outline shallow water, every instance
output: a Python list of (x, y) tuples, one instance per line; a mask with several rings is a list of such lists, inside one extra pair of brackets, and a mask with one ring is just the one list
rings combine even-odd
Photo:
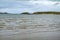
[[(60, 40), (60, 15), (49, 14), (45, 14), (33, 15), (23, 15), (13, 14), (15, 15), (11, 14), (0, 14), (0, 40)], [(41, 36), (40, 37), (40, 35), (41, 35)]]
[(54, 28), (54, 30), (58, 28), (59, 30), (60, 26), (60, 15), (47, 14), (34, 15), (20, 15), (16, 14), (18, 15), (14, 14), (16, 15), (10, 14), (11, 15), (7, 14), (0, 14), (0, 30), (4, 29), (5, 31), (5, 29), (9, 30), (22, 29), (39, 29), (40, 28), (45, 29), (49, 29), (53, 30)]

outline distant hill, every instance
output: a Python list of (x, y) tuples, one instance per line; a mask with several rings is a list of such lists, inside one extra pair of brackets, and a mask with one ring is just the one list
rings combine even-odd
[[(23, 12), (19, 14), (60, 14), (60, 12), (35, 12), (31, 13), (27, 12)], [(1, 14), (13, 14), (13, 13), (1, 12), (0, 13)]]
[(28, 12), (27, 12), (23, 12), (20, 14), (32, 14)]
[(0, 12), (0, 14), (9, 14), (6, 12), (2, 13), (4, 12)]
[(60, 14), (60, 12), (35, 12), (32, 14)]

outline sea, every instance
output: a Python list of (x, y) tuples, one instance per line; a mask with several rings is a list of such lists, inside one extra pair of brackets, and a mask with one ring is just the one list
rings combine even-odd
[(34, 14), (30, 15), (26, 14), (0, 14), (0, 30), (11, 30), (24, 29), (42, 29), (40, 28), (45, 29), (51, 29), (54, 30), (52, 29), (56, 30), (60, 29), (60, 15), (50, 14)]
[(31, 14), (33, 15), (25, 14), (0, 14), (0, 40), (60, 40), (60, 14)]

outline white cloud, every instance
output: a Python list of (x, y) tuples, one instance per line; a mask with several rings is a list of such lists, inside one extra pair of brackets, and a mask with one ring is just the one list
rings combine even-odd
[(43, 5), (41, 4), (46, 5), (52, 5), (56, 3), (57, 2), (49, 1), (29, 1), (30, 3), (35, 5), (36, 4), (40, 4)]

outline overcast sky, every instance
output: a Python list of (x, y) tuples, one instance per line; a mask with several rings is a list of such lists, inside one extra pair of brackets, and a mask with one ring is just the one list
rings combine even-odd
[(44, 11), (59, 11), (60, 13), (60, 0), (0, 0), (0, 12), (4, 12), (15, 13), (27, 12), (31, 12)]

